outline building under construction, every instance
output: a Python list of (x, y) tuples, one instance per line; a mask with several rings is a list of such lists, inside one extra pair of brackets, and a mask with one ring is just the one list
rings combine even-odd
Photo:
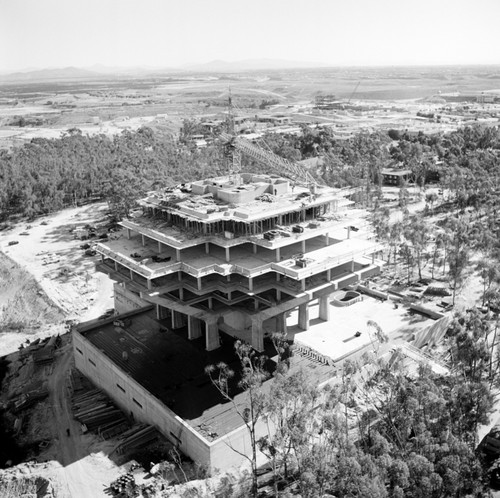
[[(297, 169), (292, 176), (289, 169), (283, 171), (287, 176), (239, 173), (190, 183), (153, 192), (139, 202), (143, 215), (122, 221), (122, 236), (95, 247), (101, 258), (98, 268), (115, 280), (115, 317), (81, 324), (74, 332), (75, 365), (116, 400), (132, 417), (156, 426), (188, 456), (212, 469), (238, 464), (241, 458), (233, 449), (245, 453), (251, 450), (247, 430), (231, 404), (223, 403), (204, 372), (206, 365), (224, 361), (230, 365), (237, 365), (232, 343), (238, 339), (251, 344), (256, 351), (274, 355), (269, 337), (275, 332), (286, 332), (292, 321), (303, 331), (310, 327), (309, 308), (319, 304), (319, 320), (334, 320), (331, 298), (333, 293), (379, 272), (381, 263), (374, 258), (381, 248), (370, 236), (363, 214), (348, 197), (353, 192), (320, 185)], [(320, 383), (332, 376), (333, 364), (319, 352), (313, 374)], [(242, 400), (246, 393), (240, 392), (235, 400)]]

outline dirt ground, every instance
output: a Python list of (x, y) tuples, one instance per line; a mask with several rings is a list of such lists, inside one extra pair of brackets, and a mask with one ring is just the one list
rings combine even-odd
[[(0, 236), (0, 250), (35, 278), (40, 287), (47, 297), (60, 311), (66, 320), (85, 321), (100, 316), (105, 310), (113, 307), (112, 290), (112, 281), (105, 275), (95, 271), (96, 257), (85, 256), (80, 246), (83, 242), (74, 238), (72, 231), (76, 226), (83, 226), (88, 223), (92, 224), (105, 217), (107, 206), (104, 202), (81, 207), (71, 208), (36, 220), (30, 223), (20, 223), (12, 230), (2, 232)], [(63, 332), (63, 327), (55, 325), (35, 330), (0, 333), (0, 357), (16, 350), (20, 344), (26, 341)], [(9, 297), (0, 294), (0, 305), (6, 304)], [(8, 245), (14, 241), (18, 241), (17, 245)]]
[[(41, 320), (34, 326), (0, 332), (0, 357), (16, 352), (20, 345), (36, 339), (67, 332), (66, 320), (83, 321), (97, 317), (106, 310), (113, 307), (111, 279), (95, 271), (96, 258), (85, 256), (80, 246), (82, 241), (74, 239), (73, 228), (103, 219), (108, 208), (104, 203), (68, 209), (32, 222), (29, 229), (26, 222), (18, 224), (15, 228), (0, 235), (0, 255), (6, 274), (15, 275), (0, 290), (0, 308), (4, 316), (15, 308), (20, 316), (26, 314), (35, 318), (48, 309), (43, 306), (53, 307), (53, 320)], [(9, 381), (20, 388), (30, 380), (43, 379), (49, 389), (49, 397), (36, 406), (26, 426), (27, 438), (49, 440), (52, 444), (38, 457), (43, 463), (26, 463), (1, 472), (2, 476), (27, 477), (41, 475), (50, 480), (53, 496), (65, 498), (107, 496), (104, 491), (111, 481), (123, 473), (117, 465), (107, 457), (113, 443), (101, 441), (91, 435), (83, 435), (77, 422), (72, 418), (67, 382), (72, 360), (70, 338), (67, 334), (53, 364), (37, 370), (29, 362), (24, 366), (18, 361), (11, 367), (16, 370)], [(29, 278), (18, 278), (24, 271), (35, 278), (34, 284)], [(19, 241), (16, 245), (9, 245), (9, 241)], [(12, 268), (16, 262), (22, 268)], [(29, 289), (24, 285), (29, 281)], [(65, 433), (70, 429), (70, 437)], [(24, 231), (30, 235), (21, 235)]]

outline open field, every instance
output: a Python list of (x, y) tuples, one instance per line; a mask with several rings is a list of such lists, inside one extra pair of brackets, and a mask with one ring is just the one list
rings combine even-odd
[[(500, 90), (500, 66), (470, 67), (447, 66), (439, 67), (323, 68), (304, 70), (251, 71), (239, 73), (164, 73), (145, 75), (133, 78), (104, 76), (93, 79), (20, 82), (16, 84), (0, 80), (0, 147), (10, 147), (38, 137), (54, 138), (75, 125), (85, 133), (113, 135), (127, 129), (133, 130), (145, 125), (160, 128), (172, 134), (177, 134), (184, 118), (220, 118), (227, 109), (228, 96), (231, 91), (237, 112), (253, 116), (262, 112), (259, 107), (264, 100), (282, 106), (278, 109), (286, 114), (300, 108), (302, 113), (310, 107), (318, 94), (334, 95), (339, 99), (363, 106), (397, 105), (395, 120), (412, 116), (420, 109), (429, 110), (429, 103), (417, 103), (421, 100), (451, 92), (494, 92)], [(367, 126), (367, 123), (355, 123), (354, 128)], [(299, 121), (311, 116), (308, 110)]]

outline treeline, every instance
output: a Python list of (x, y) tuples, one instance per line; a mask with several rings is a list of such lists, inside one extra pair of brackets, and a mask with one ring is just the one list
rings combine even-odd
[(451, 133), (430, 135), (391, 131), (387, 132), (362, 132), (349, 139), (341, 140), (335, 137), (335, 131), (331, 129), (312, 129), (303, 125), (302, 135), (269, 135), (264, 138), (267, 145), (278, 154), (295, 161), (312, 157), (321, 156), (323, 163), (319, 171), (326, 184), (340, 187), (347, 186), (364, 186), (371, 191), (382, 184), (381, 169), (389, 167), (411, 169), (417, 185), (424, 187), (429, 180), (439, 181), (459, 197), (462, 204), (474, 202), (480, 190), (491, 191), (491, 179), (498, 177), (497, 168), (500, 157), (500, 133), (498, 127), (465, 127)]
[(213, 176), (219, 172), (223, 159), (218, 148), (214, 147), (198, 151), (193, 151), (179, 145), (173, 139), (154, 132), (148, 128), (142, 128), (135, 132), (126, 131), (112, 138), (102, 135), (86, 136), (77, 129), (70, 130), (60, 139), (35, 138), (31, 142), (10, 151), (0, 149), (0, 219), (4, 220), (12, 215), (21, 215), (31, 218), (96, 198), (107, 199), (118, 217), (127, 213), (134, 200), (149, 190), (162, 186)]
[[(162, 186), (227, 173), (226, 158), (222, 147), (217, 143), (199, 150), (148, 128), (142, 128), (135, 132), (127, 131), (113, 137), (102, 135), (86, 136), (77, 129), (70, 130), (60, 139), (35, 138), (31, 142), (10, 151), (0, 149), (0, 220), (15, 215), (33, 217), (95, 198), (106, 198), (117, 215), (122, 216), (127, 213), (134, 200), (148, 190)], [(397, 140), (382, 132), (369, 133), (363, 132), (347, 140), (338, 140), (330, 129), (311, 129), (304, 125), (301, 136), (270, 134), (264, 137), (262, 146), (272, 150), (279, 155), (294, 161), (319, 156), (324, 160), (318, 172), (325, 183), (334, 186), (363, 186), (369, 198), (376, 195), (382, 181), (381, 170), (389, 165), (411, 169), (418, 185), (424, 187), (429, 178), (437, 176), (460, 206), (477, 205), (495, 195), (500, 141), (498, 128), (464, 128), (446, 135), (414, 136), (399, 132)], [(270, 172), (266, 167), (245, 156), (241, 160), (245, 169)]]
[[(487, 341), (491, 319), (474, 310), (455, 317), (448, 329), (445, 340), (445, 348), (450, 351), (448, 375), (437, 374), (424, 364), (409, 366), (405, 355), (396, 351), (389, 357), (378, 355), (377, 349), (364, 355), (359, 363), (347, 360), (333, 383), (320, 389), (303, 370), (289, 369), (287, 365), (287, 343), (275, 336), (280, 359), (274, 377), (266, 383), (269, 375), (263, 367), (264, 361), (248, 347), (237, 342), (236, 351), (241, 361), (242, 371), (240, 383), (247, 391), (246, 403), (236, 403), (227, 387), (233, 374), (226, 365), (220, 364), (208, 370), (213, 381), (242, 418), (250, 432), (252, 447), (263, 452), (269, 459), (273, 477), (274, 496), (312, 498), (323, 496), (398, 498), (408, 497), (425, 498), (488, 496), (488, 472), (481, 455), (476, 452), (478, 425), (487, 423), (493, 405), (492, 386), (498, 386), (498, 348)], [(259, 474), (255, 452), (249, 458), (253, 471), (240, 491), (234, 485), (226, 496), (258, 496)], [(372, 334), (384, 342), (387, 338), (375, 322), (367, 322)], [(261, 422), (276, 429), (261, 438), (255, 429)]]

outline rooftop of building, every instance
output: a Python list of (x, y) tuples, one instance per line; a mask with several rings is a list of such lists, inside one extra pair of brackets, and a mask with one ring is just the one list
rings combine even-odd
[[(112, 324), (117, 317), (106, 320), (88, 322), (77, 327), (77, 331), (81, 334), (122, 370), (183, 419), (198, 432), (208, 439), (215, 439), (243, 425), (242, 421), (233, 404), (225, 402), (211, 382), (205, 371), (205, 367), (223, 361), (237, 373), (239, 369), (239, 362), (234, 352), (234, 339), (222, 332), (220, 334), (222, 342), (220, 349), (208, 352), (204, 349), (204, 338), (188, 341), (186, 328), (172, 331), (166, 321), (155, 320), (153, 308), (144, 308), (137, 311), (121, 315), (121, 319), (127, 318), (123, 326), (118, 327)], [(298, 356), (292, 358), (292, 368), (303, 368), (318, 382), (326, 381), (334, 375), (335, 368)], [(268, 370), (273, 372), (276, 362), (276, 354), (272, 343), (265, 341), (265, 353), (270, 359), (267, 363)], [(245, 392), (239, 392), (234, 399), (240, 405), (245, 402)], [(233, 382), (233, 389), (238, 380), (237, 374)]]
[(140, 205), (172, 212), (193, 220), (209, 222), (221, 220), (232, 220), (249, 222), (327, 203), (335, 200), (350, 204), (345, 198), (349, 191), (320, 185), (302, 186), (287, 178), (276, 175), (242, 173), (203, 180), (150, 192), (147, 197), (139, 201)]

